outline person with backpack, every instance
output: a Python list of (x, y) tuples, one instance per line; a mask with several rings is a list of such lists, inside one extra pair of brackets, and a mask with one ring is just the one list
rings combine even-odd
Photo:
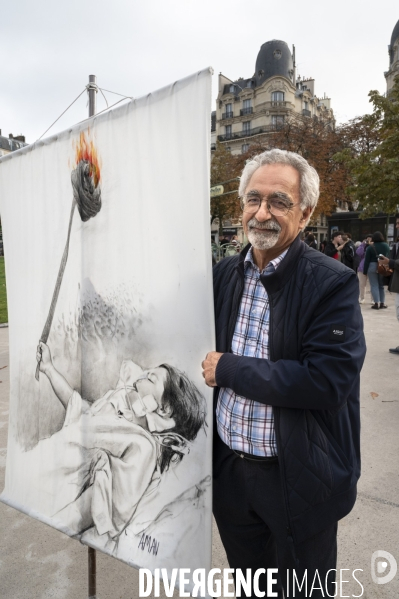
[(372, 243), (366, 250), (364, 266), (363, 270), (364, 274), (368, 275), (370, 283), (372, 297), (374, 301), (373, 309), (377, 310), (387, 308), (385, 301), (385, 292), (382, 278), (378, 271), (378, 257), (381, 253), (384, 257), (388, 257), (390, 250), (388, 244), (384, 241), (384, 237), (381, 232), (377, 231), (372, 235)]

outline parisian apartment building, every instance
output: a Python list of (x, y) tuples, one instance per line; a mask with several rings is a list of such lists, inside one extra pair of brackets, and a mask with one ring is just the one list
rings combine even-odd
[(390, 44), (388, 45), (389, 63), (389, 70), (384, 73), (386, 79), (387, 85), (387, 93), (388, 95), (393, 86), (395, 77), (399, 76), (399, 19), (393, 30)]
[(226, 145), (233, 155), (246, 152), (252, 142), (263, 141), (269, 133), (281, 127), (288, 118), (297, 115), (310, 118), (326, 119), (334, 127), (334, 117), (330, 99), (324, 94), (322, 98), (316, 95), (314, 78), (303, 78), (296, 73), (295, 58), (295, 46), (291, 51), (285, 41), (273, 40), (265, 43), (261, 46), (256, 61), (255, 72), (251, 77), (234, 81), (220, 73), (216, 110), (212, 114), (212, 149), (216, 148), (216, 140)]
[(0, 128), (0, 157), (9, 153), (17, 150), (29, 144), (25, 142), (25, 137), (22, 135), (14, 136), (10, 133), (8, 137), (3, 136)]

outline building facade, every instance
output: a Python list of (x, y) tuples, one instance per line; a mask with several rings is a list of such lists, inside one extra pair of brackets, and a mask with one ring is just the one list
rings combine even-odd
[(360, 218), (361, 212), (348, 211), (346, 212), (336, 212), (327, 217), (328, 225), (328, 238), (331, 239), (333, 232), (339, 230), (345, 232), (350, 233), (354, 242), (364, 240), (366, 236), (378, 231), (382, 232), (388, 244), (392, 244), (396, 238), (395, 225), (396, 217), (392, 215), (388, 215), (383, 213), (379, 213), (366, 219)]
[(216, 111), (213, 115), (213, 127), (212, 149), (215, 148), (216, 139), (227, 146), (233, 154), (245, 153), (253, 142), (264, 142), (269, 133), (282, 127), (287, 119), (296, 115), (307, 118), (327, 119), (334, 126), (334, 117), (329, 97), (318, 98), (315, 93), (315, 81), (311, 78), (302, 78), (296, 75), (295, 58), (295, 46), (291, 52), (285, 41), (273, 40), (262, 45), (257, 57), (254, 75), (250, 78), (233, 81), (220, 73)]
[(2, 136), (0, 128), (0, 157), (13, 151), (15, 151), (29, 144), (25, 143), (25, 138), (23, 135), (15, 136), (15, 137), (11, 134), (9, 134), (9, 137)]
[(394, 28), (392, 33), (390, 45), (388, 46), (389, 62), (389, 70), (384, 73), (387, 83), (387, 95), (392, 88), (394, 84), (394, 80), (396, 76), (399, 76), (399, 19)]

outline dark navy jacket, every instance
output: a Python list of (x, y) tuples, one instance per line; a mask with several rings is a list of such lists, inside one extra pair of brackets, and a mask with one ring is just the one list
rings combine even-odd
[(231, 353), (231, 344), (244, 285), (244, 260), (249, 245), (237, 256), (223, 259), (214, 267), (214, 285), (216, 332), (216, 350), (223, 353), (216, 370), (217, 386), (230, 388), (240, 395), (274, 407), (277, 444), (287, 518), (288, 535), (298, 544), (348, 515), (355, 502), (357, 481), (360, 475), (360, 435), (359, 378), (366, 351), (362, 317), (358, 302), (358, 281), (354, 271), (304, 244), (298, 236), (274, 274), (260, 277), (270, 299), (270, 359), (237, 356)]

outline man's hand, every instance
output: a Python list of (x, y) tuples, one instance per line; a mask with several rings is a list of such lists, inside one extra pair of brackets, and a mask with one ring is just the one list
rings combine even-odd
[(223, 354), (221, 353), (212, 351), (212, 352), (207, 353), (205, 360), (202, 363), (203, 372), (202, 374), (204, 378), (207, 385), (211, 387), (216, 387), (217, 385), (215, 375), (217, 365), (220, 358)]
[(379, 258), (378, 261), (379, 264), (383, 264), (385, 266), (389, 266), (389, 258), (385, 257), (383, 258)]

